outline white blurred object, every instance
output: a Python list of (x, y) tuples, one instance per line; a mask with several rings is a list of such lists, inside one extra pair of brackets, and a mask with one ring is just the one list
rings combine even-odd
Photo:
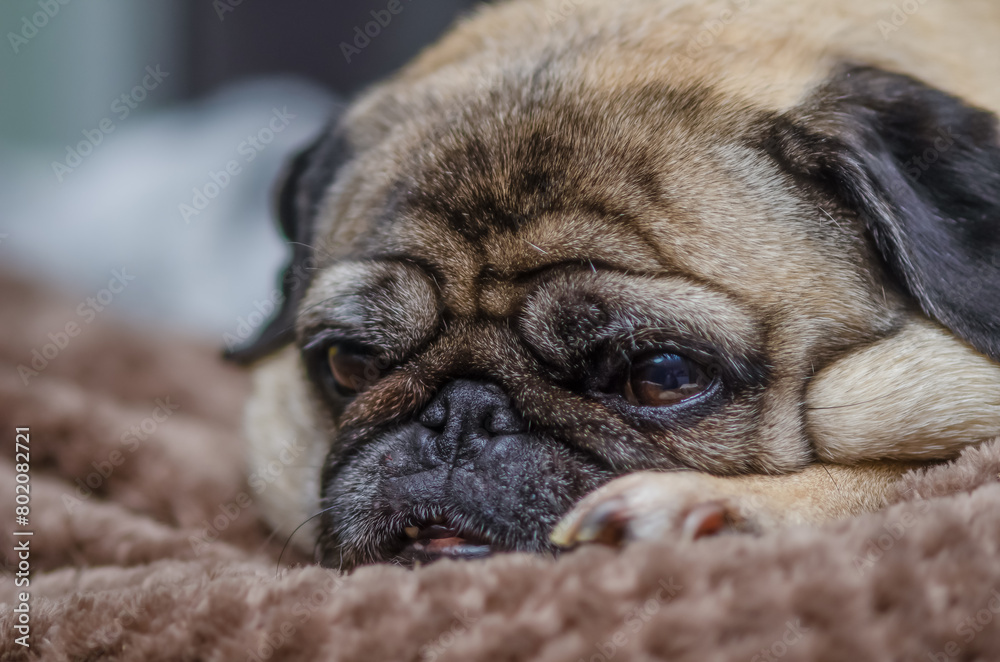
[[(0, 220), (0, 261), (84, 295), (106, 286), (112, 270), (126, 268), (135, 278), (113, 304), (116, 313), (217, 338), (234, 331), (240, 318), (255, 310), (255, 303), (269, 298), (287, 253), (271, 215), (273, 186), (285, 160), (316, 136), (335, 106), (335, 98), (318, 88), (296, 80), (262, 80), (230, 87), (201, 102), (122, 120), (60, 184), (51, 162), (66, 161), (66, 148), (52, 153), (0, 152), (0, 204), (7, 215)], [(186, 221), (182, 205), (205, 207)], [(230, 161), (238, 162), (238, 175), (223, 176)], [(196, 199), (195, 189), (215, 197)]]

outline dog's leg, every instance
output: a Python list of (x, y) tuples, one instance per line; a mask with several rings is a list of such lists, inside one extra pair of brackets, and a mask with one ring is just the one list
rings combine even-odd
[(689, 540), (727, 530), (760, 532), (787, 525), (814, 524), (876, 510), (884, 506), (895, 482), (908, 470), (920, 465), (912, 463), (872, 462), (850, 466), (819, 463), (810, 465), (800, 472), (775, 476), (761, 475), (723, 477), (697, 472), (640, 472), (615, 480), (583, 499), (557, 526), (552, 534), (552, 541), (561, 546), (592, 542), (619, 544), (637, 539)]
[(1000, 435), (1000, 364), (981, 354), (937, 324), (925, 319), (915, 318), (890, 337), (852, 352), (823, 369), (810, 380), (806, 394), (806, 427), (817, 458), (828, 462), (848, 464), (885, 458), (911, 461), (942, 460), (956, 457), (963, 448)]

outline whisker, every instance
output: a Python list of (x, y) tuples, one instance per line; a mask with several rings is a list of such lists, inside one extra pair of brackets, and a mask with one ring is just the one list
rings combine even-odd
[(821, 207), (818, 207), (820, 211), (828, 217), (839, 229), (843, 231), (845, 229), (841, 225), (831, 214)]
[(840, 491), (839, 485), (838, 485), (830, 472), (828, 467), (824, 464), (821, 465), (831, 481), (834, 485), (837, 492), (839, 493)]
[(336, 507), (332, 505), (324, 509), (309, 517), (294, 529), (289, 535), (284, 544), (277, 560), (276, 569), (276, 578), (280, 570), (280, 565), (282, 557), (290, 542), (299, 529), (300, 529), (312, 520), (334, 509)]
[(811, 411), (838, 409), (860, 406), (870, 404), (876, 402), (889, 396), (891, 394), (882, 394), (869, 400), (846, 404), (820, 407), (806, 407), (805, 411)]
[(291, 246), (295, 246), (296, 245), (305, 247), (318, 253), (330, 259), (334, 259), (336, 257), (333, 254), (326, 250), (322, 250), (320, 246), (317, 246), (305, 243), (292, 240), (286, 240), (286, 243)]

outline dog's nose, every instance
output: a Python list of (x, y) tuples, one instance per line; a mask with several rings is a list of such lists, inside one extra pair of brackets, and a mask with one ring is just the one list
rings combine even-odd
[(418, 420), (425, 427), (437, 434), (432, 435), (439, 457), (443, 460), (454, 458), (457, 449), (460, 455), (476, 455), (493, 436), (518, 434), (526, 431), (526, 424), (514, 409), (508, 395), (496, 384), (459, 378), (443, 388), (421, 414)]

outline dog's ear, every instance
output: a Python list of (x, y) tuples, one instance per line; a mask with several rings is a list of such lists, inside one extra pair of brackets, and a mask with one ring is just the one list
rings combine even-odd
[(914, 79), (875, 68), (857, 66), (842, 69), (806, 104), (773, 121), (767, 146), (787, 168), (816, 182), (860, 213), (890, 271), (918, 301), (922, 309), (986, 355), (1000, 360), (1000, 139), (997, 116)]
[(338, 169), (349, 158), (346, 142), (338, 126), (339, 117), (334, 117), (316, 141), (293, 157), (287, 164), (279, 185), (276, 200), (276, 212), (282, 232), (291, 246), (292, 256), (283, 273), (281, 280), (282, 299), (280, 308), (257, 337), (248, 344), (225, 352), (225, 358), (240, 364), (250, 364), (282, 348), (294, 339), (296, 314), (303, 295), (308, 287), (315, 264), (314, 255), (314, 235), (316, 216)]

